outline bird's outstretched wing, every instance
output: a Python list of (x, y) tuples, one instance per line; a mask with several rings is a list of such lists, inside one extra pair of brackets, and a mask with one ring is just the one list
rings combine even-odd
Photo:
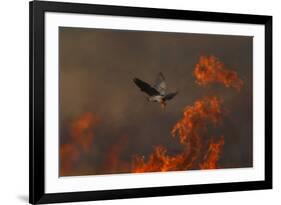
[(164, 100), (170, 100), (174, 98), (178, 93), (179, 92), (172, 92), (174, 93), (170, 93), (166, 95), (165, 94)]
[(156, 82), (155, 80), (155, 85), (153, 86), (161, 95), (165, 95), (166, 94), (166, 90), (167, 86), (165, 80), (164, 75), (160, 72), (157, 77)]
[(153, 96), (161, 94), (154, 88), (147, 83), (137, 78), (134, 78), (134, 82), (141, 90), (142, 91), (146, 93), (150, 96)]

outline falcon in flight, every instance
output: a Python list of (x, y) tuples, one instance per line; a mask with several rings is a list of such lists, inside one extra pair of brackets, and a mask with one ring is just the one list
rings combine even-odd
[(152, 86), (149, 84), (137, 78), (134, 78), (134, 83), (139, 87), (141, 91), (146, 93), (148, 95), (147, 99), (152, 102), (156, 102), (160, 103), (162, 108), (164, 108), (166, 105), (166, 101), (173, 99), (178, 93), (179, 92), (176, 92), (166, 93), (167, 87), (165, 80), (164, 75), (160, 72), (157, 77), (155, 84)]

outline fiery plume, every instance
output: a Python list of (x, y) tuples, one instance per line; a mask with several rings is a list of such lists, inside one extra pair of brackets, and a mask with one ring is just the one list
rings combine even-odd
[(213, 142), (213, 139), (212, 141), (209, 145), (208, 151), (204, 157), (203, 163), (201, 165), (200, 163), (200, 168), (203, 169), (214, 169), (218, 168), (218, 167), (217, 163), (221, 152), (222, 147), (224, 144), (224, 137), (221, 137), (218, 142)]
[(193, 106), (188, 106), (184, 109), (183, 118), (178, 122), (177, 122), (172, 131), (172, 135), (174, 136), (178, 136), (180, 140), (180, 143), (185, 144), (189, 142), (190, 140), (196, 136), (198, 137), (202, 131), (206, 131), (206, 127), (208, 123), (211, 123), (215, 125), (219, 123), (221, 120), (222, 114), (221, 107), (221, 103), (220, 101), (217, 97), (213, 96), (211, 97), (205, 97), (201, 100), (197, 100), (194, 104)]
[[(201, 161), (206, 159), (206, 163), (210, 164), (211, 162), (216, 164), (220, 152), (217, 151), (216, 159), (213, 155), (214, 149), (209, 150), (214, 147), (220, 149), (221, 147), (212, 142), (210, 144), (208, 153), (213, 156), (203, 158), (205, 152), (204, 147), (206, 147), (202, 145), (202, 138), (207, 132), (207, 125), (211, 124), (216, 126), (220, 121), (222, 117), (221, 104), (220, 100), (216, 97), (205, 97), (202, 99), (197, 101), (191, 106), (185, 107), (182, 119), (178, 121), (172, 130), (172, 136), (174, 137), (178, 136), (179, 140), (183, 147), (182, 152), (176, 155), (172, 156), (168, 155), (165, 147), (161, 146), (156, 147), (151, 155), (149, 156), (147, 161), (145, 161), (145, 158), (141, 156), (136, 156), (134, 160), (133, 167), (133, 172), (142, 172), (165, 171), (170, 171), (194, 169), (201, 167), (201, 163), (205, 165), (205, 161)], [(203, 168), (207, 168), (207, 164), (206, 166)], [(211, 169), (212, 167), (208, 167)]]
[(200, 56), (199, 61), (195, 66), (194, 72), (193, 73), (196, 79), (196, 82), (200, 85), (206, 85), (210, 83), (221, 83), (225, 86), (227, 87), (231, 87), (239, 91), (243, 85), (243, 81), (239, 78), (237, 73), (234, 71), (227, 69), (225, 65), (217, 58), (213, 56)]
[(86, 113), (85, 113), (77, 119), (72, 122), (70, 126), (71, 138), (69, 142), (61, 145), (60, 150), (60, 175), (66, 175), (72, 171), (74, 166), (81, 156), (89, 152), (91, 148), (93, 142), (94, 136), (94, 132), (93, 130), (98, 122), (99, 122), (99, 118), (92, 113), (88, 112)]
[(143, 156), (135, 156), (133, 164), (133, 168), (132, 172), (139, 173), (145, 172), (149, 172), (162, 171), (160, 172), (169, 171), (173, 171), (177, 170), (182, 166), (184, 166), (185, 159), (185, 155), (184, 154), (180, 154), (173, 156), (169, 156), (165, 147), (161, 146), (157, 146), (154, 150), (155, 151), (151, 154), (146, 162)]
[(71, 135), (72, 139), (76, 145), (78, 145), (82, 150), (86, 152), (90, 151), (91, 146), (93, 141), (94, 135), (93, 129), (98, 122), (99, 122), (99, 118), (91, 113), (89, 112), (86, 113), (81, 116), (81, 117), (74, 121), (71, 125)]

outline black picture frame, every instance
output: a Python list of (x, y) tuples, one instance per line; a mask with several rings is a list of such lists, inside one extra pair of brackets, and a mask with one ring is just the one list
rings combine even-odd
[[(29, 3), (30, 21), (30, 40), (29, 38), (30, 46), (30, 84), (29, 88), (30, 96), (30, 126), (29, 130), (30, 134), (29, 151), (29, 203), (34, 204), (83, 201), (115, 199), (176, 195), (206, 193), (267, 189), (272, 189), (272, 16), (207, 12), (146, 8), (84, 4), (40, 1), (33, 1)], [(44, 28), (45, 12), (54, 12), (107, 15), (174, 19), (205, 21), (213, 22), (216, 21), (221, 22), (236, 23), (259, 24), (265, 26), (265, 137), (265, 180), (261, 181), (253, 181), (229, 183), (208, 184), (142, 188), (112, 190), (100, 191), (86, 191), (66, 193), (45, 193), (45, 164), (44, 157), (45, 149), (44, 144), (45, 120), (45, 94), (44, 65), (45, 61), (44, 56)]]

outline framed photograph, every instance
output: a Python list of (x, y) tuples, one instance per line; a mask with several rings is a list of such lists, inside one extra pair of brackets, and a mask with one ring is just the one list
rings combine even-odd
[(272, 188), (272, 16), (161, 9), (34, 1), (30, 5), (30, 204), (99, 200), (174, 195), (266, 189)]

